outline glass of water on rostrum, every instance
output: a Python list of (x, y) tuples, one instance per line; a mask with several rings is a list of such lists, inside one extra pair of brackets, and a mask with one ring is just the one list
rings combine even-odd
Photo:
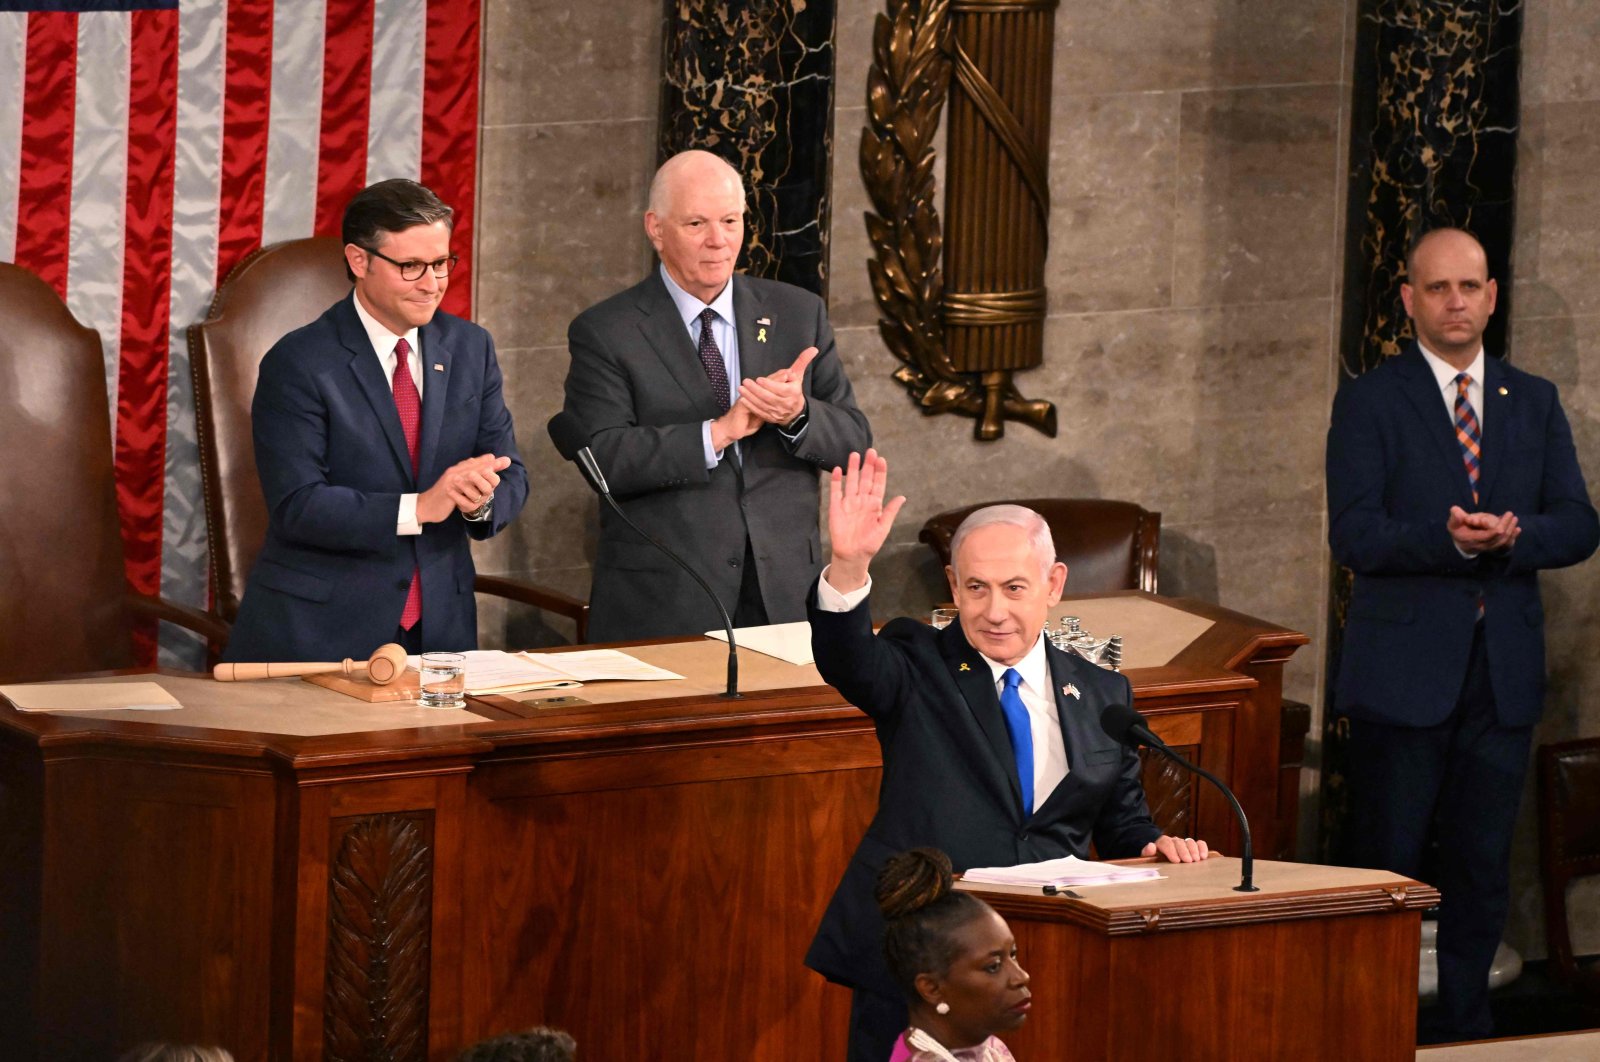
[(431, 708), (460, 708), (465, 706), (465, 655), (460, 653), (438, 652), (426, 652), (421, 655), (420, 670), (421, 706)]

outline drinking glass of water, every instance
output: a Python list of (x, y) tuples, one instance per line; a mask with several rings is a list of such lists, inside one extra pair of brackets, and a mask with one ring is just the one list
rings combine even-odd
[(947, 627), (958, 618), (959, 610), (954, 608), (939, 608), (932, 610), (930, 623), (935, 629), (942, 629)]
[(428, 652), (422, 654), (420, 666), (421, 705), (430, 708), (459, 708), (465, 706), (465, 655), (460, 653)]

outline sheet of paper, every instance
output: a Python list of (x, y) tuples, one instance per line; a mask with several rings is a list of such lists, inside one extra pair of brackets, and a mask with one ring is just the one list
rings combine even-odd
[[(476, 650), (465, 652), (465, 690), (471, 694), (494, 692), (513, 692), (537, 689), (574, 687), (581, 684), (570, 676), (545, 666), (523, 654), (518, 654), (495, 650)], [(420, 656), (408, 656), (408, 667), (420, 670)]]
[(123, 710), (176, 710), (182, 707), (178, 700), (156, 681), (125, 683), (74, 682), (6, 685), (0, 687), (0, 692), (20, 712), (57, 712)]
[[(809, 623), (804, 620), (789, 623), (735, 628), (735, 639), (740, 649), (748, 649), (797, 665), (814, 664)], [(705, 631), (707, 637), (726, 642), (728, 633), (724, 630)]]
[(639, 660), (621, 651), (600, 649), (561, 653), (541, 653), (525, 652), (518, 655), (561, 676), (580, 682), (678, 680), (684, 676)]
[(970, 882), (1041, 887), (1046, 884), (1077, 887), (1161, 878), (1160, 871), (1152, 865), (1126, 866), (1083, 860), (1069, 856), (1056, 859), (1007, 867), (971, 868), (963, 874), (963, 879)]

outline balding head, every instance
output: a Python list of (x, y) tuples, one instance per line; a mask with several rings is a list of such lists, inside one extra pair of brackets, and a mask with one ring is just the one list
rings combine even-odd
[(728, 284), (743, 244), (744, 189), (737, 170), (710, 152), (691, 150), (675, 155), (660, 167), (651, 185), (650, 206), (644, 217), (646, 232), (670, 278), (686, 292), (709, 305)]
[(1462, 229), (1442, 228), (1428, 232), (1416, 241), (1407, 260), (1407, 281), (1401, 285), (1402, 300), (1422, 346), (1458, 370), (1468, 369), (1482, 348), (1482, 336), (1496, 305), (1497, 285), (1489, 276), (1485, 250), (1475, 237)]
[(715, 187), (731, 183), (742, 203), (745, 195), (741, 176), (736, 169), (719, 157), (706, 151), (691, 148), (672, 156), (658, 168), (649, 188), (648, 211), (660, 215), (670, 213), (675, 198), (683, 187)]

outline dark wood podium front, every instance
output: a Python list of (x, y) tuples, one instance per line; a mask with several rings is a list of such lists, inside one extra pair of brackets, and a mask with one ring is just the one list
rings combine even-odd
[[(0, 856), (8, 886), (0, 895), (0, 1037), (7, 1058), (102, 1059), (149, 1037), (224, 1044), (240, 1059), (380, 1058), (444, 1060), (480, 1037), (544, 1022), (570, 1030), (587, 1058), (820, 1059), (842, 1058), (849, 995), (800, 965), (813, 928), (875, 806), (879, 755), (869, 722), (806, 668), (741, 652), (744, 699), (718, 698), (726, 647), (695, 640), (629, 649), (688, 678), (671, 684), (590, 684), (564, 702), (536, 694), (478, 700), (469, 713), (367, 704), (294, 680), (233, 686), (167, 673), (106, 681), (155, 678), (186, 706), (179, 712), (30, 716), (0, 707)], [(1202, 603), (1128, 595), (1077, 603), (1090, 629), (1119, 634), (1192, 616), (1199, 633), (1151, 664), (1130, 636), (1129, 676), (1158, 730), (1238, 787), (1259, 838), (1276, 827), (1277, 697), (1282, 663), (1304, 636)], [(1159, 818), (1183, 831), (1231, 841), (1224, 810), (1184, 780), (1151, 778)]]
[(1249, 1062), (1320, 1058), (1354, 1062), (1409, 1062), (1417, 1056), (1415, 1043), (1421, 911), (1439, 901), (1437, 889), (1386, 872), (1266, 861), (1255, 862), (1255, 894), (1232, 891), (1241, 878), (1238, 858), (1214, 858), (1200, 864), (1163, 866), (1164, 880), (1085, 888), (1075, 898), (1047, 897), (1034, 890), (968, 885), (1007, 918), (1034, 989), (1034, 1007), (1025, 1027), (1006, 1037), (1018, 1059), (1074, 1059), (1134, 1062), (1163, 1058)]

